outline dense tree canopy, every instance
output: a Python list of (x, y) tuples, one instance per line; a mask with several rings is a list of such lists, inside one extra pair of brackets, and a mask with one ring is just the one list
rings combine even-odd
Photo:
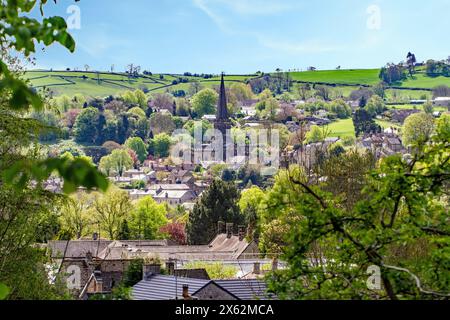
[(214, 180), (209, 188), (203, 193), (201, 198), (196, 203), (192, 212), (189, 216), (189, 220), (187, 226), (188, 243), (193, 244), (206, 244), (210, 242), (218, 232), (217, 226), (219, 221), (234, 223), (235, 228), (244, 222), (244, 218), (239, 209), (237, 202), (239, 198), (239, 192), (233, 183), (225, 182), (218, 180)]
[(418, 113), (410, 116), (406, 119), (404, 124), (402, 137), (402, 141), (405, 146), (408, 146), (416, 144), (421, 144), (428, 140), (433, 132), (434, 128), (434, 119), (432, 115), (425, 113)]
[(102, 133), (102, 128), (99, 127), (100, 115), (100, 110), (90, 107), (85, 109), (80, 113), (76, 119), (74, 126), (74, 134), (76, 141), (80, 143), (93, 144), (97, 142)]
[(148, 153), (147, 151), (147, 147), (143, 140), (142, 139), (138, 137), (133, 137), (135, 138), (130, 138), (125, 142), (125, 146), (126, 146), (135, 152), (140, 162), (143, 163), (147, 158)]
[(135, 239), (157, 239), (164, 233), (160, 233), (160, 229), (168, 223), (168, 219), (166, 217), (167, 210), (164, 204), (158, 204), (150, 197), (144, 197), (138, 201), (132, 213), (129, 221), (131, 234), (131, 237)]
[(206, 114), (215, 114), (218, 98), (218, 94), (213, 90), (208, 88), (200, 91), (192, 97), (192, 106), (194, 110), (198, 117), (201, 117)]
[(372, 134), (381, 132), (381, 127), (374, 121), (373, 117), (366, 108), (360, 108), (354, 112), (353, 117), (353, 121), (355, 129), (356, 135), (357, 136), (365, 135), (368, 134)]
[(170, 134), (175, 130), (176, 126), (174, 122), (174, 120), (171, 114), (163, 113), (153, 113), (150, 118), (150, 127), (152, 131), (153, 134), (156, 135), (161, 133), (165, 133)]
[(385, 104), (382, 98), (377, 95), (373, 95), (369, 100), (366, 105), (366, 107), (365, 107), (371, 116), (375, 116), (380, 114), (385, 111)]
[[(283, 258), (288, 262), (289, 268), (275, 273), (268, 278), (271, 289), (275, 290), (280, 298), (298, 299), (444, 299), (449, 296), (449, 274), (445, 267), (450, 258), (447, 248), (449, 240), (448, 213), (449, 159), (450, 123), (447, 117), (438, 122), (436, 132), (426, 144), (416, 145), (417, 149), (412, 160), (407, 160), (398, 155), (382, 159), (374, 171), (361, 170), (354, 181), (366, 179), (362, 189), (348, 190), (348, 194), (354, 194), (359, 197), (348, 204), (345, 193), (339, 196), (333, 194), (332, 189), (345, 190), (342, 186), (330, 185), (335, 179), (311, 183), (299, 168), (279, 172), (276, 184), (266, 198), (266, 213), (290, 228), (281, 239), (287, 244), (283, 248)], [(340, 162), (333, 162), (332, 170), (346, 175), (355, 171), (357, 161), (348, 167), (348, 160)], [(372, 288), (367, 285), (369, 277), (368, 270), (379, 269), (380, 287)], [(357, 160), (360, 155), (356, 154), (351, 157)], [(353, 182), (340, 181), (345, 184)]]
[(110, 155), (104, 157), (100, 160), (99, 169), (106, 174), (109, 175), (112, 173), (114, 173), (119, 176), (122, 176), (125, 171), (133, 167), (133, 160), (129, 152), (125, 149), (114, 149)]
[[(15, 1), (5, 0), (0, 7), (0, 136), (0, 198), (1, 204), (0, 217), (0, 298), (21, 299), (60, 299), (66, 297), (64, 290), (55, 285), (50, 284), (44, 266), (47, 262), (44, 253), (33, 244), (38, 241), (46, 241), (57, 227), (49, 224), (56, 221), (53, 209), (61, 198), (43, 189), (42, 182), (48, 179), (52, 173), (58, 173), (64, 180), (63, 192), (74, 192), (78, 186), (84, 186), (88, 189), (98, 188), (105, 190), (109, 184), (104, 176), (98, 173), (94, 167), (83, 159), (47, 158), (39, 153), (39, 146), (35, 144), (35, 137), (43, 133), (43, 124), (38, 120), (29, 119), (29, 111), (42, 111), (45, 102), (22, 78), (22, 73), (17, 60), (24, 56), (26, 60), (36, 49), (37, 43), (42, 43), (44, 47), (54, 43), (59, 43), (73, 52), (75, 48), (75, 42), (68, 32), (65, 20), (61, 17), (43, 17), (39, 19), (33, 18), (30, 12), (36, 11), (37, 1)], [(40, 1), (41, 15), (47, 1)]]
[(310, 130), (306, 135), (306, 142), (309, 143), (315, 143), (322, 142), (327, 138), (327, 134), (326, 130), (316, 125), (312, 125), (314, 126), (311, 126)]
[(109, 239), (118, 239), (121, 224), (123, 220), (129, 213), (132, 208), (131, 201), (126, 191), (121, 190), (115, 187), (111, 187), (104, 196), (98, 193), (93, 204), (93, 222), (99, 226), (101, 231), (104, 231)]
[(159, 157), (165, 157), (169, 156), (170, 147), (172, 144), (172, 138), (168, 135), (164, 133), (163, 133), (156, 135), (153, 140), (153, 144), (154, 154)]

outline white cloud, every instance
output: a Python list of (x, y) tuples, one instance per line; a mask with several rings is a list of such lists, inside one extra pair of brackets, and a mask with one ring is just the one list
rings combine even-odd
[(230, 31), (227, 26), (224, 19), (219, 15), (213, 12), (207, 4), (207, 0), (193, 0), (194, 5), (204, 12), (222, 31), (226, 32), (230, 32)]
[(223, 31), (227, 33), (237, 33), (229, 26), (235, 24), (230, 22), (231, 19), (246, 16), (267, 16), (292, 10), (296, 7), (300, 7), (298, 3), (294, 4), (286, 1), (278, 0), (280, 1), (272, 0), (193, 0), (193, 4), (202, 11)]
[[(250, 15), (270, 15), (294, 9), (294, 6), (299, 6), (299, 4), (293, 5), (286, 1), (264, 0), (193, 0), (194, 5), (201, 10), (219, 27), (221, 31), (230, 34), (249, 37), (254, 39), (262, 46), (282, 53), (295, 55), (302, 53), (313, 53), (334, 52), (342, 50), (342, 46), (331, 45), (312, 40), (307, 40), (299, 43), (297, 39), (283, 39), (276, 37), (269, 37), (259, 31), (255, 31), (251, 30), (247, 27), (243, 28), (239, 28), (239, 24), (235, 17)], [(234, 16), (227, 12), (227, 9), (232, 11)], [(245, 19), (247, 17), (240, 17)]]

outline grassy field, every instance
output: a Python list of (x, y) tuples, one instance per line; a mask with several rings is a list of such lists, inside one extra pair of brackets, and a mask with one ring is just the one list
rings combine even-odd
[[(368, 85), (373, 86), (380, 82), (379, 75), (379, 69), (350, 69), (348, 70), (328, 70), (296, 72), (292, 72), (290, 73), (293, 80), (309, 82), (321, 82), (334, 84), (355, 85)], [(396, 86), (404, 88), (416, 88), (431, 89), (439, 85), (445, 85), (450, 86), (450, 77), (429, 77), (424, 73), (416, 73), (413, 78), (407, 77), (409, 78)]]
[[(328, 127), (331, 131), (330, 136), (333, 137), (338, 137), (355, 136), (355, 131), (352, 118), (349, 119), (339, 120), (330, 124)], [(376, 123), (380, 125), (384, 129), (392, 127), (400, 130), (402, 126), (396, 123), (391, 122), (383, 120), (376, 120)], [(423, 107), (420, 105), (395, 105), (393, 106), (389, 106), (390, 109), (412, 109), (423, 110)], [(443, 112), (447, 111), (447, 108), (443, 107), (434, 107), (434, 111), (443, 111)]]
[(391, 122), (383, 120), (376, 120), (376, 123), (382, 127), (383, 129), (387, 129), (393, 127), (391, 128), (399, 129), (402, 127), (398, 124)]
[(336, 84), (371, 85), (375, 85), (380, 81), (378, 77), (379, 73), (379, 69), (359, 69), (357, 70), (338, 70), (316, 71), (294, 72), (291, 73), (293, 80), (311, 82), (323, 82)]
[[(225, 76), (225, 79), (229, 81), (239, 81), (244, 82), (249, 79), (256, 77), (256, 75), (231, 75), (229, 76)], [(212, 78), (207, 80), (216, 80), (218, 81), (222, 78), (219, 76), (215, 77)]]
[[(91, 97), (114, 95), (119, 94), (125, 90), (146, 89), (152, 92), (172, 92), (178, 90), (188, 90), (189, 83), (172, 84), (180, 77), (186, 78), (190, 81), (200, 81), (203, 86), (211, 88), (219, 84), (220, 76), (209, 79), (205, 79), (197, 77), (167, 74), (156, 74), (149, 76), (141, 76), (137, 78), (129, 79), (126, 74), (101, 72), (69, 71), (28, 71), (25, 77), (29, 79), (32, 86), (38, 89), (47, 88), (56, 96), (65, 94), (71, 96), (75, 94), (81, 94)], [(294, 80), (309, 82), (319, 82), (335, 84), (335, 87), (330, 87), (334, 96), (344, 95), (348, 97), (352, 91), (357, 90), (360, 85), (374, 85), (380, 82), (378, 77), (379, 69), (357, 69), (353, 70), (339, 70), (292, 72), (291, 75)], [(432, 95), (430, 91), (424, 90), (407, 90), (407, 88), (418, 88), (429, 89), (439, 85), (450, 85), (450, 78), (440, 77), (428, 77), (423, 73), (417, 73), (413, 80), (409, 78), (399, 85), (404, 90), (396, 89), (388, 89), (386, 93), (389, 101), (406, 101), (414, 99), (431, 99)], [(243, 82), (258, 76), (254, 75), (231, 75), (225, 77), (225, 81), (230, 83), (237, 82)], [(294, 83), (293, 93), (297, 91), (296, 87), (300, 84)]]
[(330, 136), (333, 137), (338, 137), (342, 138), (347, 136), (351, 136), (354, 137), (355, 135), (355, 129), (353, 124), (353, 120), (351, 118), (349, 119), (339, 120), (332, 123), (328, 126), (328, 127), (330, 131)]
[[(205, 79), (196, 77), (189, 77), (165, 74), (162, 75), (156, 74), (149, 76), (140, 76), (137, 78), (128, 79), (127, 74), (86, 72), (80, 71), (28, 71), (25, 76), (34, 88), (39, 89), (47, 88), (52, 92), (54, 96), (65, 95), (72, 96), (76, 94), (81, 94), (90, 97), (99, 97), (111, 95), (116, 95), (126, 90), (145, 89), (151, 92), (160, 92), (182, 90), (188, 90), (190, 83), (185, 83), (173, 84), (173, 80), (178, 80), (178, 77), (187, 78), (191, 81), (200, 81), (204, 87), (212, 88), (220, 83), (220, 78)], [(243, 82), (252, 77), (247, 75), (239, 76), (233, 75), (231, 76), (225, 76), (225, 81), (230, 83), (237, 82)]]
[[(422, 111), (423, 111), (423, 105), (414, 105), (406, 104), (404, 105), (389, 105), (388, 108), (391, 109), (416, 109)], [(445, 107), (435, 106), (433, 108), (434, 111), (439, 111), (444, 112), (448, 110), (449, 109)]]
[[(334, 122), (327, 127), (331, 130), (330, 135), (332, 137), (338, 137), (342, 138), (348, 136), (355, 137), (355, 131), (352, 119), (344, 119), (346, 120), (341, 120)], [(392, 127), (398, 129), (402, 127), (398, 124), (396, 124), (388, 121), (382, 120), (376, 120), (376, 123), (380, 125), (383, 129), (386, 129)]]
[(450, 78), (441, 76), (437, 77), (429, 77), (425, 75), (427, 74), (421, 73), (419, 74), (415, 74), (413, 79), (412, 79), (408, 77), (408, 79), (402, 82), (401, 87), (405, 87), (426, 88), (433, 88), (440, 85), (445, 85), (450, 86)]
[(432, 98), (432, 93), (431, 91), (421, 90), (405, 90), (393, 89), (390, 89), (386, 90), (386, 97), (389, 101), (418, 100), (431, 100)]

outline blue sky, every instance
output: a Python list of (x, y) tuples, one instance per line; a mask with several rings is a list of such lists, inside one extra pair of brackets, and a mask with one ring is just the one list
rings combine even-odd
[[(248, 73), (258, 71), (272, 71), (277, 68), (288, 69), (304, 69), (311, 65), (323, 69), (333, 69), (339, 65), (343, 68), (364, 68), (379, 67), (390, 61), (397, 62), (404, 59), (408, 51), (414, 52), (419, 60), (431, 58), (441, 59), (450, 56), (450, 44), (448, 40), (450, 1), (445, 0), (332, 0), (109, 0), (82, 0), (77, 3), (81, 11), (80, 29), (70, 30), (77, 43), (77, 50), (73, 55), (56, 44), (37, 53), (37, 67), (59, 69), (68, 67), (82, 69), (85, 64), (96, 70), (109, 70), (114, 63), (115, 71), (123, 71), (128, 63), (134, 63), (141, 66), (144, 71), (180, 73), (185, 71), (212, 73)], [(70, 16), (66, 8), (75, 2), (59, 0), (57, 5), (50, 3), (45, 10), (46, 15)]]

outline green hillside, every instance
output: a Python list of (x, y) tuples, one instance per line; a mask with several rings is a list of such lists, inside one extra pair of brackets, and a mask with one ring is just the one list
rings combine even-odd
[[(54, 96), (80, 94), (93, 97), (100, 96), (115, 95), (126, 90), (145, 89), (151, 92), (158, 92), (182, 90), (188, 91), (189, 86), (189, 82), (198, 81), (205, 87), (213, 87), (219, 84), (220, 77), (216, 76), (209, 79), (199, 77), (165, 74), (156, 74), (149, 76), (141, 75), (136, 78), (130, 78), (125, 74), (117, 73), (73, 71), (30, 71), (25, 74), (34, 88), (41, 89), (46, 88), (52, 92)], [(316, 83), (336, 84), (346, 96), (361, 85), (373, 86), (381, 81), (378, 77), (379, 69), (353, 69), (351, 70), (334, 70), (293, 72), (289, 73), (294, 81)], [(408, 98), (417, 99), (429, 93), (427, 91), (439, 85), (450, 85), (450, 78), (444, 77), (429, 77), (420, 70), (413, 78), (409, 78), (398, 85), (402, 90), (402, 95)], [(257, 76), (255, 75), (230, 75), (225, 77), (225, 81), (230, 84), (234, 82), (244, 82)], [(173, 83), (180, 78), (188, 79), (188, 83)], [(426, 91), (413, 90), (407, 88), (423, 89)]]
[(316, 71), (294, 72), (291, 73), (293, 80), (309, 82), (322, 82), (338, 84), (361, 85), (375, 85), (380, 81), (378, 77), (379, 73), (379, 69), (359, 69), (357, 70), (334, 70)]
[[(156, 74), (149, 76), (141, 75), (135, 78), (128, 78), (127, 74), (113, 73), (103, 73), (76, 71), (28, 71), (25, 76), (30, 82), (32, 87), (36, 88), (37, 90), (46, 88), (52, 92), (55, 97), (64, 94), (71, 96), (78, 94), (94, 97), (100, 96), (115, 95), (126, 90), (145, 89), (151, 92), (163, 92), (167, 90), (173, 91), (180, 90), (186, 90), (189, 88), (189, 82), (200, 81), (203, 87), (213, 87), (219, 84), (220, 77), (215, 77), (210, 79), (206, 79), (199, 77), (163, 74), (164, 75)], [(248, 75), (232, 75), (224, 77), (226, 82), (241, 82), (256, 76)], [(173, 83), (180, 78), (188, 79), (188, 83)]]
[(405, 87), (426, 88), (430, 89), (440, 85), (445, 85), (450, 86), (450, 78), (442, 76), (436, 77), (430, 77), (428, 76), (424, 73), (418, 73), (416, 74), (415, 74), (413, 79), (409, 78), (406, 80), (402, 82), (401, 87)]
[[(380, 82), (379, 75), (379, 69), (353, 69), (349, 70), (333, 70), (315, 71), (293, 72), (290, 73), (293, 80), (314, 83), (323, 83), (347, 85), (368, 85), (372, 86)], [(431, 89), (439, 85), (446, 85), (450, 86), (450, 78), (441, 76), (437, 77), (430, 77), (421, 71), (420, 71), (412, 77), (414, 78), (407, 77), (409, 78), (397, 86), (407, 89), (408, 88), (416, 88)]]

